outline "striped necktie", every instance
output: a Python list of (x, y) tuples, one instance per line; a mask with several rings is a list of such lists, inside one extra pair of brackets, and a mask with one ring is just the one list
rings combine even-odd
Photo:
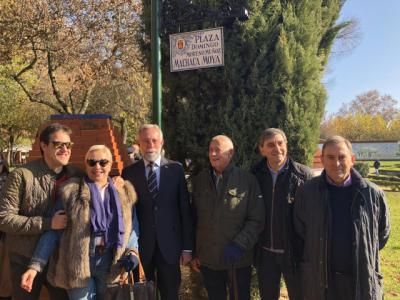
[(149, 170), (147, 179), (149, 191), (152, 196), (153, 200), (154, 199), (157, 197), (158, 193), (158, 188), (156, 172), (154, 170), (154, 163), (152, 162), (151, 161), (148, 165)]

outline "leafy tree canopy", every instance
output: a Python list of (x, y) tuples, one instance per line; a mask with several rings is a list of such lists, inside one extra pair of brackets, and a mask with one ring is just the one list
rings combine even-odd
[[(141, 24), (139, 16), (141, 8), (138, 2), (109, 0), (95, 1), (65, 0), (30, 0), (24, 1), (11, 0), (0, 2), (0, 63), (8, 64), (18, 56), (22, 62), (17, 68), (10, 70), (9, 76), (16, 82), (29, 100), (34, 103), (44, 104), (59, 113), (85, 113), (91, 101), (96, 101), (92, 95), (95, 88), (105, 87), (116, 79), (134, 89), (148, 89), (148, 80), (143, 68), (142, 57), (138, 47), (141, 39)], [(26, 78), (32, 74), (39, 79), (33, 85)]]
[[(34, 135), (39, 127), (50, 113), (50, 109), (46, 107), (37, 107), (26, 98), (23, 92), (15, 82), (7, 76), (9, 69), (13, 67), (16, 67), (17, 63), (12, 66), (0, 66), (0, 146), (0, 150), (8, 149), (8, 155), (7, 159), (9, 164), (12, 165), (13, 163), (10, 149), (13, 149), (14, 145), (20, 143), (28, 138), (28, 141)], [(35, 83), (36, 79), (31, 77), (26, 79), (33, 84)]]
[(372, 90), (361, 94), (348, 104), (343, 104), (338, 113), (328, 117), (321, 123), (321, 137), (325, 138), (332, 135), (341, 135), (353, 141), (370, 140), (400, 140), (400, 115), (397, 106), (398, 101), (389, 95), (382, 95), (376, 90)]

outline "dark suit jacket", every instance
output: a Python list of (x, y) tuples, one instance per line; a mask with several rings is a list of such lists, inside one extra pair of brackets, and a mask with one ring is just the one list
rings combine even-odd
[(182, 250), (192, 250), (193, 246), (193, 224), (190, 207), (189, 196), (182, 166), (177, 162), (171, 161), (162, 157), (160, 167), (160, 173), (159, 192), (157, 198), (153, 200), (148, 188), (147, 180), (145, 174), (145, 167), (143, 159), (125, 168), (122, 173), (123, 178), (130, 181), (134, 186), (138, 196), (138, 201), (136, 205), (139, 224), (139, 248), (141, 259), (143, 264), (150, 264), (154, 251), (156, 241), (162, 253), (164, 258), (169, 264), (178, 263)]

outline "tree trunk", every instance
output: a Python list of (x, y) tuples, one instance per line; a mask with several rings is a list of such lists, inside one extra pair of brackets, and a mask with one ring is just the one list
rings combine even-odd
[(10, 167), (13, 166), (14, 166), (14, 160), (13, 149), (15, 141), (14, 135), (10, 129), (10, 134), (8, 142), (7, 162)]

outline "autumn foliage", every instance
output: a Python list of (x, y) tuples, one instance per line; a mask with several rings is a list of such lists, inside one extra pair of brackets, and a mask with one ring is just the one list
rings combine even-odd
[(397, 106), (397, 100), (389, 95), (385, 95), (381, 96), (378, 91), (373, 90), (357, 96), (355, 99), (348, 104), (344, 104), (337, 114), (329, 117), (321, 124), (321, 138), (337, 134), (345, 137), (352, 141), (381, 140), (400, 140), (400, 115)]

